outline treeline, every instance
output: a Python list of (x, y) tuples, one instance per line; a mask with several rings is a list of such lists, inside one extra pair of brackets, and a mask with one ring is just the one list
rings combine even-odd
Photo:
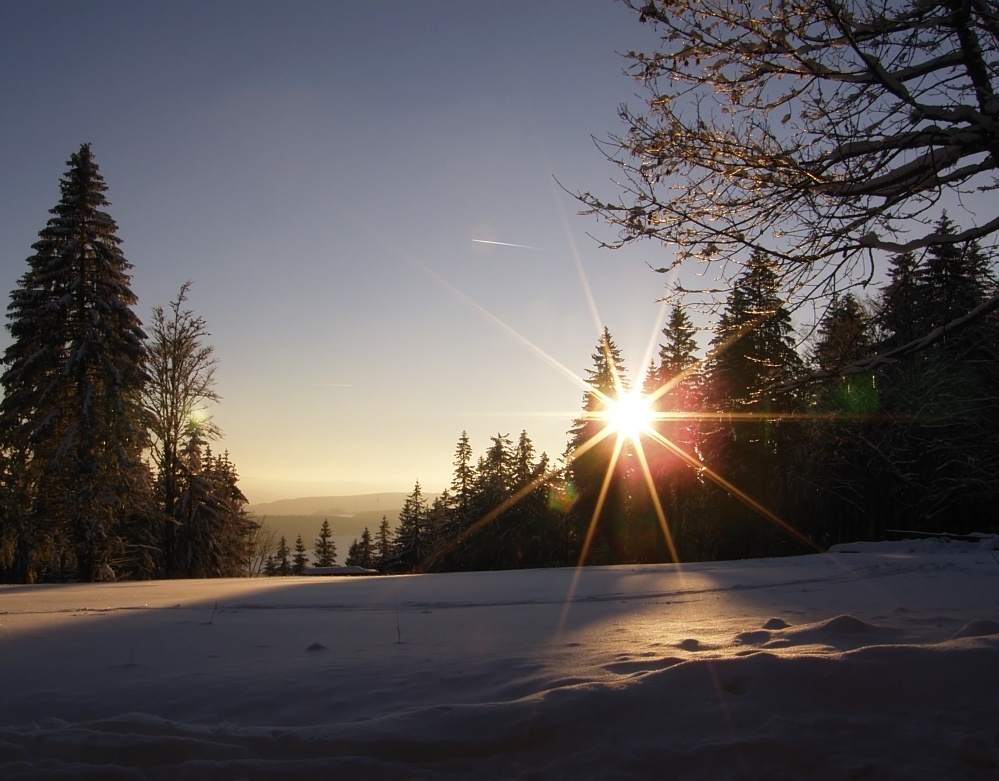
[(82, 581), (121, 578), (234, 576), (248, 574), (260, 565), (259, 525), (246, 514), (235, 467), (227, 452), (214, 453), (208, 442), (220, 434), (203, 409), (219, 399), (214, 389), (214, 358), (203, 319), (184, 309), (189, 284), (185, 284), (168, 308), (155, 307), (149, 335), (132, 309), (138, 300), (130, 288), (130, 264), (121, 251), (116, 224), (106, 211), (106, 186), (87, 144), (70, 158), (59, 198), (10, 299), (7, 327), (13, 340), (2, 357), (0, 416), (0, 580), (5, 582)]
[[(891, 529), (961, 533), (994, 529), (999, 477), (999, 314), (981, 308), (997, 291), (992, 260), (975, 242), (939, 242), (921, 254), (894, 257), (886, 286), (865, 300), (847, 292), (835, 299), (802, 349), (783, 299), (773, 259), (760, 250), (746, 261), (705, 346), (683, 307), (672, 308), (657, 357), (644, 371), (640, 389), (655, 416), (631, 437), (611, 426), (613, 409), (632, 393), (620, 352), (608, 329), (600, 334), (579, 416), (571, 423), (566, 450), (554, 465), (524, 431), (516, 441), (500, 433), (477, 459), (465, 432), (456, 443), (453, 482), (431, 502), (417, 482), (393, 527), (388, 520), (350, 545), (345, 563), (392, 573), (734, 558), (818, 551), (838, 541), (881, 538)], [(57, 203), (10, 298), (7, 327), (13, 340), (2, 357), (0, 416), (0, 580), (22, 582), (161, 577), (207, 577), (303, 571), (308, 558), (303, 540), (270, 551), (259, 524), (248, 516), (229, 453), (214, 453), (208, 443), (220, 434), (203, 410), (215, 401), (214, 360), (204, 320), (185, 308), (188, 283), (166, 309), (155, 307), (149, 335), (135, 315), (129, 273), (89, 144), (70, 158)], [(316, 564), (336, 562), (328, 528), (316, 542)], [(960, 235), (946, 215), (935, 226), (940, 237)]]
[[(289, 549), (285, 535), (280, 537), (275, 551), (267, 555), (262, 568), (262, 574), (269, 576), (303, 575), (310, 561), (307, 549), (300, 533), (296, 539), (294, 549)], [(314, 546), (314, 567), (331, 567), (336, 565), (337, 551), (328, 519), (324, 519)]]
[[(963, 317), (997, 292), (991, 260), (975, 242), (936, 245), (920, 256), (909, 254), (893, 258), (887, 285), (863, 301), (850, 292), (836, 298), (804, 348), (799, 348), (791, 315), (780, 295), (774, 265), (763, 252), (752, 256), (734, 285), (703, 354), (692, 320), (679, 305), (670, 312), (657, 359), (646, 369), (641, 388), (655, 416), (641, 436), (632, 439), (609, 435), (607, 414), (630, 390), (620, 351), (608, 329), (599, 338), (580, 415), (572, 424), (563, 464), (554, 469), (544, 454), (537, 458), (526, 431), (516, 443), (500, 434), (475, 462), (466, 433), (457, 442), (453, 483), (430, 504), (417, 483), (392, 531), (386, 519), (374, 537), (368, 532), (352, 546), (346, 562), (389, 572), (489, 569), (562, 565), (705, 560), (792, 554), (820, 550), (838, 542), (882, 538), (891, 530), (955, 533), (996, 530), (994, 506), (999, 500), (999, 320), (995, 312), (972, 318)], [(948, 236), (959, 230), (945, 215), (936, 229)]]

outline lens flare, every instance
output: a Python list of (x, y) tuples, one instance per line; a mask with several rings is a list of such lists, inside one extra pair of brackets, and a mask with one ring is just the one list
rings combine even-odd
[[(741, 488), (727, 479), (700, 458), (662, 433), (661, 423), (668, 421), (693, 421), (780, 420), (827, 417), (821, 414), (771, 414), (702, 411), (662, 410), (666, 396), (715, 355), (728, 349), (758, 322), (747, 323), (743, 329), (712, 349), (703, 359), (649, 394), (632, 391), (615, 372), (613, 386), (607, 394), (595, 388), (584, 378), (558, 361), (535, 343), (414, 257), (409, 251), (380, 237), (403, 257), (478, 313), (595, 398), (594, 410), (583, 414), (582, 418), (601, 423), (591, 437), (566, 455), (560, 471), (568, 475), (574, 462), (609, 438), (614, 437), (613, 446), (596, 503), (589, 519), (578, 562), (580, 566), (586, 562), (603, 511), (609, 499), (611, 485), (623, 458), (630, 458), (638, 468), (633, 472), (643, 483), (672, 561), (679, 562), (679, 555), (658, 491), (646, 451), (651, 447), (672, 454), (678, 462), (694, 471), (700, 480), (711, 482), (806, 546), (818, 550), (812, 542)], [(468, 526), (456, 539), (427, 557), (419, 567), (425, 571), (449, 551), (493, 522), (504, 512), (535, 490), (551, 483), (554, 474), (544, 473)], [(594, 298), (577, 252), (573, 252), (595, 321), (599, 322)], [(559, 495), (549, 497), (567, 513), (574, 503), (573, 486), (569, 485)], [(578, 569), (571, 590), (575, 591)], [(484, 240), (472, 240), (478, 243), (494, 243)], [(848, 417), (870, 417), (862, 414)]]
[(636, 391), (630, 391), (625, 393), (618, 398), (610, 401), (606, 409), (601, 415), (611, 430), (623, 437), (633, 440), (651, 431), (651, 427), (655, 419), (655, 413), (652, 407), (650, 398)]

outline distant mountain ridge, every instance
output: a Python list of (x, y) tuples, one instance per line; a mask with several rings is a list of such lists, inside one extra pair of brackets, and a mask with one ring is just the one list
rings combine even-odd
[[(373, 534), (377, 531), (383, 516), (388, 520), (392, 531), (396, 529), (400, 512), (409, 493), (405, 492), (385, 492), (381, 493), (335, 496), (318, 496), (279, 500), (247, 506), (247, 511), (263, 522), (265, 526), (284, 536), (290, 546), (300, 534), (310, 552), (323, 520), (328, 520), (337, 550), (337, 563), (343, 563), (350, 543), (354, 539), (358, 539), (366, 528)], [(437, 494), (424, 494), (424, 498), (431, 504)]]
[[(378, 493), (332, 496), (316, 496), (277, 500), (248, 506), (247, 511), (259, 516), (278, 515), (276, 516), (307, 515), (348, 517), (359, 513), (386, 512), (397, 511), (404, 505), (408, 492), (386, 492)], [(428, 501), (433, 501), (436, 495), (424, 494)]]

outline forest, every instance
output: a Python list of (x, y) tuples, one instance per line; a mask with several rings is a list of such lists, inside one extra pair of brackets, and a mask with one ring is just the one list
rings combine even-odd
[[(999, 218), (990, 217), (999, 164), (996, 12), (992, 3), (834, 3), (724, 4), (623, 1), (661, 40), (658, 51), (625, 54), (643, 94), (641, 109), (621, 107), (622, 130), (597, 144), (619, 172), (616, 196), (575, 193), (584, 211), (618, 230), (608, 249), (650, 239), (664, 246), (664, 274), (694, 262), (719, 285), (693, 292), (676, 282), (657, 357), (630, 378), (609, 328), (598, 335), (579, 414), (570, 424), (563, 454), (536, 453), (529, 433), (497, 433), (479, 457), (463, 432), (453, 453), (454, 480), (430, 503), (418, 481), (398, 518), (362, 535), (345, 554), (347, 563), (390, 573), (721, 559), (793, 554), (897, 533), (948, 534), (994, 531), (999, 468), (999, 310), (994, 241)], [(7, 306), (9, 344), (0, 361), (0, 581), (17, 582), (284, 574), (305, 568), (305, 541), (273, 549), (260, 522), (248, 515), (231, 456), (211, 447), (222, 435), (203, 411), (214, 401), (214, 356), (203, 318), (186, 308), (188, 282), (167, 307), (155, 307), (148, 335), (135, 314), (129, 270), (89, 144), (70, 157), (57, 202)], [(632, 431), (612, 426), (611, 413), (629, 399), (647, 407), (651, 417)], [(699, 344), (690, 293), (712, 296), (710, 338)], [(948, 204), (984, 218), (962, 226), (948, 216)], [(316, 561), (334, 561), (321, 532), (312, 553)]]
[[(386, 518), (373, 535), (367, 532), (350, 547), (345, 563), (391, 572), (435, 571), (731, 559), (811, 553), (841, 542), (884, 539), (899, 532), (960, 535), (997, 530), (992, 506), (999, 497), (999, 421), (994, 414), (999, 388), (999, 317), (995, 313), (952, 330), (923, 349), (866, 371), (839, 372), (876, 352), (881, 354), (950, 323), (995, 295), (996, 282), (989, 259), (974, 240), (896, 256), (885, 285), (869, 300), (847, 294), (835, 300), (818, 324), (806, 350), (799, 353), (792, 317), (780, 297), (772, 263), (762, 252), (754, 255), (735, 284), (705, 352), (697, 343), (694, 323), (681, 307), (674, 307), (664, 327), (657, 360), (646, 368), (640, 388), (630, 388), (618, 345), (606, 328), (597, 342), (579, 417), (572, 424), (564, 457), (556, 466), (545, 453), (537, 455), (526, 430), (515, 441), (500, 433), (476, 460), (465, 432), (456, 443), (453, 482), (429, 504), (417, 482), (394, 528)], [(621, 397), (638, 389), (653, 411), (649, 425), (636, 436), (617, 436), (601, 413)], [(936, 226), (941, 235), (959, 230), (945, 215)]]
[[(956, 534), (993, 530), (999, 468), (999, 419), (994, 415), (999, 389), (999, 316), (994, 312), (940, 331), (997, 294), (992, 259), (972, 238), (893, 256), (887, 282), (872, 296), (838, 295), (804, 343), (782, 296), (773, 258), (757, 250), (735, 281), (706, 346), (683, 306), (674, 305), (662, 330), (658, 355), (634, 387), (609, 328), (598, 335), (579, 415), (570, 425), (564, 454), (537, 454), (529, 434), (497, 434), (478, 458), (464, 431), (455, 446), (453, 482), (429, 503), (417, 481), (399, 516), (353, 542), (344, 563), (393, 573), (724, 559), (801, 553), (856, 539), (881, 539), (896, 530)], [(133, 313), (128, 271), (89, 144), (70, 158), (59, 200), (7, 308), (12, 342), (2, 358), (0, 576), (18, 582), (299, 573), (310, 558), (301, 538), (293, 554), (283, 538), (275, 551), (259, 521), (248, 515), (229, 453), (211, 450), (219, 433), (202, 409), (214, 400), (214, 358), (203, 319), (185, 308), (188, 282), (166, 309), (156, 306), (148, 336)], [(627, 435), (608, 423), (606, 411), (633, 394), (649, 407), (648, 424)], [(939, 333), (919, 350), (860, 370), (867, 355), (886, 355), (926, 333)], [(336, 563), (327, 528), (315, 541), (312, 562), (323, 567)], [(961, 230), (944, 213), (935, 228), (940, 235), (955, 235)]]
[(215, 360), (203, 319), (184, 307), (190, 283), (185, 283), (169, 307), (154, 307), (149, 335), (132, 309), (138, 300), (130, 287), (130, 266), (121, 249), (116, 224), (107, 211), (106, 185), (87, 143), (71, 156), (60, 186), (61, 197), (36, 243), (8, 306), (8, 330), (12, 339), (2, 358), (0, 417), (0, 580), (7, 582), (86, 581), (128, 578), (237, 576), (252, 573), (260, 539), (261, 525), (247, 515), (236, 469), (227, 452), (214, 453), (209, 442), (220, 434), (205, 412), (207, 404), (219, 399), (214, 389)]

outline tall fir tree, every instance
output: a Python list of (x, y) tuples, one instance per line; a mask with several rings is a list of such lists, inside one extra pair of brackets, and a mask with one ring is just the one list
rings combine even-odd
[[(943, 326), (964, 315), (990, 297), (995, 290), (996, 280), (988, 257), (975, 240), (959, 244), (950, 243), (931, 246), (927, 252), (923, 283), (927, 290), (926, 298), (927, 314), (931, 327)], [(991, 322), (986, 319), (977, 319), (970, 326), (948, 335), (946, 339), (948, 351), (952, 354), (969, 349), (973, 350), (985, 338), (985, 357), (990, 353), (991, 339), (994, 335), (994, 317)], [(959, 229), (945, 212), (935, 227), (938, 235), (955, 236)]]
[(390, 523), (387, 517), (383, 515), (375, 535), (373, 546), (373, 565), (380, 570), (387, 568), (389, 562), (392, 556), (392, 542), (393, 540)]
[(7, 457), (7, 497), (16, 501), (7, 510), (7, 523), (15, 526), (18, 542), (2, 565), (18, 580), (64, 577), (92, 581), (122, 546), (121, 529), (141, 509), (137, 506), (148, 493), (148, 476), (140, 457), (147, 440), (140, 397), (145, 383), (146, 336), (132, 308), (137, 300), (130, 287), (130, 265), (122, 252), (115, 222), (107, 212), (106, 185), (87, 143), (67, 161), (69, 168), (60, 184), (61, 198), (36, 243), (8, 307), (8, 328), (13, 341), (3, 355), (3, 399), (0, 403), (0, 447)]
[[(701, 447), (706, 465), (777, 517), (789, 511), (792, 444), (798, 430), (795, 424), (782, 419), (782, 415), (797, 410), (799, 393), (779, 390), (783, 384), (801, 374), (802, 362), (794, 347), (792, 318), (779, 293), (779, 283), (772, 259), (758, 251), (748, 261), (732, 292), (718, 321), (710, 355), (706, 362), (706, 402), (714, 413), (733, 413), (731, 420), (722, 420), (704, 435)], [(788, 538), (786, 531), (778, 528), (734, 492), (714, 486), (707, 495), (708, 504), (702, 511), (698, 558), (737, 557), (782, 553)]]
[(576, 498), (572, 510), (587, 563), (617, 563), (627, 560), (628, 497), (627, 493), (629, 452), (620, 452), (615, 463), (616, 442), (603, 415), (610, 405), (628, 391), (626, 371), (620, 350), (606, 326), (599, 338), (596, 350), (592, 355), (593, 367), (587, 370), (587, 388), (583, 398), (583, 412), (571, 425), (566, 453), (568, 475)]
[(562, 563), (562, 530), (558, 519), (553, 516), (548, 505), (551, 477), (547, 455), (543, 452), (537, 457), (534, 445), (525, 429), (519, 436), (513, 455), (512, 473), (514, 490), (519, 498), (510, 511), (514, 523), (507, 558), (509, 567), (555, 566)]
[(185, 444), (179, 455), (180, 477), (177, 484), (178, 494), (174, 507), (169, 533), (163, 537), (163, 576), (195, 578), (234, 577), (249, 574), (259, 524), (244, 510), (247, 500), (238, 486), (238, 475), (227, 451), (220, 455), (213, 454), (197, 423), (193, 422), (187, 426)]
[(851, 292), (834, 299), (820, 320), (817, 331), (818, 339), (812, 352), (812, 361), (817, 369), (828, 372), (836, 372), (869, 355), (873, 346), (872, 326), (863, 306)]
[(472, 450), (467, 432), (463, 430), (456, 446), (453, 465), (455, 470), (451, 486), (451, 492), (456, 510), (460, 516), (464, 515), (470, 503), (474, 489), (475, 471), (472, 465)]
[(472, 461), (473, 455), (467, 431), (462, 432), (456, 445), (453, 464), (454, 470), (450, 490), (445, 490), (435, 502), (434, 515), (434, 524), (437, 540), (435, 560), (432, 565), (436, 569), (445, 569), (457, 567), (456, 562), (461, 560), (465, 552), (460, 544), (456, 542), (474, 521), (476, 488), (476, 471)]
[(664, 340), (660, 345), (657, 372), (660, 385), (670, 382), (691, 369), (698, 363), (697, 354), (696, 328), (684, 309), (678, 305), (673, 305), (666, 326), (661, 330)]
[[(975, 519), (989, 513), (997, 498), (994, 475), (999, 471), (999, 428), (993, 410), (999, 402), (999, 323), (994, 315), (972, 321), (929, 342), (923, 349), (879, 368), (876, 376), (881, 424), (872, 442), (881, 474), (881, 494), (890, 498), (884, 512), (884, 525), (929, 531), (971, 531)], [(881, 296), (881, 319), (885, 328), (884, 343), (895, 348), (930, 335), (995, 294), (994, 260), (976, 242), (947, 243), (929, 248), (921, 259), (906, 258), (908, 286), (903, 286), (895, 272)], [(944, 214), (936, 225), (938, 235), (955, 236), (959, 228)]]
[(878, 345), (882, 350), (890, 350), (904, 345), (925, 334), (930, 329), (925, 296), (924, 277), (919, 258), (912, 252), (889, 256), (888, 283), (881, 291), (879, 318), (885, 336)]
[(406, 498), (399, 516), (399, 521), (393, 541), (392, 557), (388, 563), (391, 570), (403, 572), (413, 571), (430, 551), (427, 531), (428, 507), (419, 481), (417, 480), (412, 491)]
[(365, 527), (360, 538), (353, 540), (349, 548), (345, 563), (348, 566), (355, 566), (368, 569), (372, 567), (373, 563), (373, 545), (372, 536), (368, 528)]
[(795, 349), (791, 315), (780, 296), (778, 278), (772, 261), (761, 251), (751, 257), (731, 294), (720, 317), (711, 343), (712, 351), (706, 367), (709, 378), (708, 397), (718, 411), (776, 412), (793, 407), (795, 398), (792, 394), (776, 390), (785, 382), (800, 374), (802, 362)]
[(283, 534), (279, 539), (278, 547), (274, 555), (275, 565), (275, 574), (279, 576), (285, 576), (290, 575), (292, 571), (291, 558), (291, 552), (287, 544), (286, 538)]
[(513, 483), (513, 460), (512, 443), (507, 434), (498, 433), (491, 438), (491, 445), (487, 450), (480, 464), (476, 478), (477, 514), (483, 514), (496, 508), (505, 501), (510, 494)]
[[(476, 495), (473, 504), (477, 527), (475, 535), (468, 539), (462, 563), (464, 567), (481, 570), (513, 567), (518, 565), (518, 545), (517, 538), (523, 507), (511, 500), (518, 485), (517, 453), (512, 442), (507, 434), (497, 433), (491, 439), (491, 444), (480, 461), (476, 478)], [(526, 434), (519, 440), (520, 458), (533, 457), (533, 446)]]
[(817, 415), (802, 425), (803, 435), (796, 443), (798, 454), (795, 470), (803, 532), (820, 548), (857, 539), (879, 539), (881, 534), (880, 523), (883, 492), (882, 476), (870, 444), (876, 438), (880, 425), (878, 411), (877, 384), (873, 373), (852, 373), (841, 376), (835, 374), (870, 355), (874, 342), (874, 324), (871, 317), (854, 295), (848, 293), (833, 300), (817, 326), (817, 339), (810, 355), (811, 367), (820, 372), (829, 372), (833, 375), (816, 383), (810, 388), (809, 409)]
[(314, 545), (315, 563), (316, 567), (329, 567), (335, 565), (336, 557), (336, 546), (332, 538), (331, 530), (328, 519), (324, 519)]
[[(650, 367), (643, 388), (644, 393), (653, 399), (652, 408), (657, 417), (653, 424), (654, 430), (670, 444), (665, 445), (655, 437), (647, 438), (645, 454), (673, 544), (672, 549), (659, 526), (654, 507), (647, 501), (641, 511), (648, 540), (646, 547), (650, 561), (673, 556), (685, 558), (686, 531), (692, 522), (694, 495), (698, 488), (697, 473), (691, 462), (696, 460), (700, 445), (700, 424), (697, 414), (702, 408), (703, 384), (701, 380), (695, 326), (683, 308), (676, 304), (671, 310), (666, 324), (662, 331), (663, 338), (658, 355), (659, 363)], [(687, 459), (678, 454), (674, 447), (686, 454)]]
[(300, 534), (299, 534), (296, 539), (291, 569), (292, 574), (297, 575), (304, 575), (309, 559), (304, 542)]

